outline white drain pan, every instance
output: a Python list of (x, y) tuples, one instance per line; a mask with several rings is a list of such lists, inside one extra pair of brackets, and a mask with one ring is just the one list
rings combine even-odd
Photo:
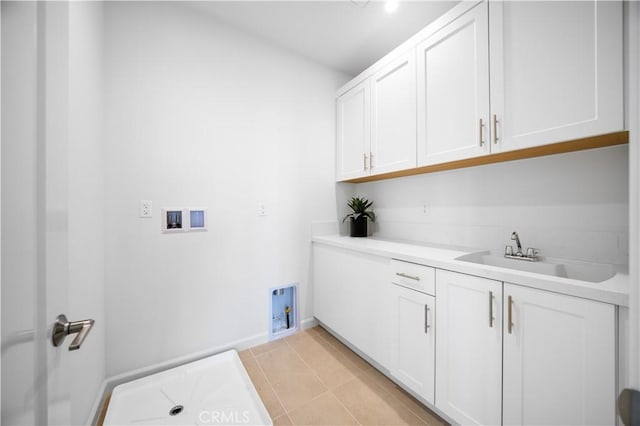
[(272, 421), (235, 350), (231, 350), (217, 355), (171, 369), (114, 387), (103, 425), (272, 425)]

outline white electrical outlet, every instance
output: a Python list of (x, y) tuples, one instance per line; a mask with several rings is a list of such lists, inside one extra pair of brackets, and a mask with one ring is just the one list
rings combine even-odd
[(258, 215), (261, 216), (266, 216), (267, 214), (267, 208), (265, 204), (261, 203), (258, 206)]
[(140, 200), (139, 203), (139, 217), (142, 218), (151, 218), (153, 214), (152, 205), (152, 201), (148, 200)]
[(422, 214), (425, 215), (429, 215), (429, 212), (430, 208), (429, 203), (425, 201), (425, 202), (422, 203)]

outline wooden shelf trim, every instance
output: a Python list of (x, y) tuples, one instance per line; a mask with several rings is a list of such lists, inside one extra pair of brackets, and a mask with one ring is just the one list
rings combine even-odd
[(361, 183), (436, 172), (483, 165), (531, 158), (578, 151), (624, 144), (628, 144), (629, 140), (629, 131), (623, 131), (567, 141), (546, 145), (499, 153), (438, 164), (431, 165), (359, 178), (342, 181), (350, 183)]

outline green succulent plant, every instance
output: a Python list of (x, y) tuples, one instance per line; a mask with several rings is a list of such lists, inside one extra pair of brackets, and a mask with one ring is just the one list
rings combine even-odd
[(357, 219), (363, 216), (368, 217), (371, 221), (375, 221), (375, 212), (368, 210), (372, 205), (374, 201), (370, 201), (363, 197), (354, 197), (348, 201), (347, 205), (351, 208), (353, 212), (348, 214), (344, 217), (343, 222), (350, 218)]

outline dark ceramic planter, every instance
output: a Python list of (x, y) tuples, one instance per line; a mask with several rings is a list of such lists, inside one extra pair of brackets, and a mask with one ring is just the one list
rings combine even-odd
[(357, 218), (351, 218), (350, 229), (350, 237), (367, 237), (367, 216), (361, 216)]

